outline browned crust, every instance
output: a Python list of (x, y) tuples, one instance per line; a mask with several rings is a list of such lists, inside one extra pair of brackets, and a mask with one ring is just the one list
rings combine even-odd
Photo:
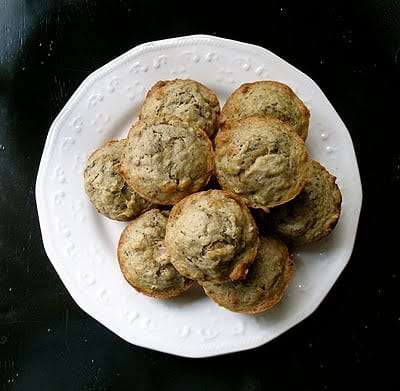
[(212, 103), (216, 105), (219, 109), (218, 110), (219, 113), (221, 111), (219, 106), (220, 106), (219, 100), (217, 96), (213, 90), (199, 81), (191, 79), (179, 79), (170, 79), (160, 80), (155, 83), (148, 91), (142, 103), (139, 113), (139, 119), (143, 119), (142, 108), (148, 98), (155, 96), (157, 100), (161, 99), (165, 94), (160, 90), (165, 86), (179, 80), (194, 83), (200, 86), (206, 90), (210, 96)]
[(138, 118), (140, 120), (146, 119), (143, 113), (143, 109), (149, 99), (150, 99), (154, 96), (156, 100), (160, 100), (164, 97), (165, 93), (162, 88), (171, 83), (172, 84), (177, 81), (185, 81), (196, 84), (205, 90), (209, 95), (209, 99), (211, 104), (215, 105), (215, 111), (217, 118), (214, 128), (211, 134), (206, 133), (208, 137), (212, 138), (215, 135), (219, 128), (219, 120), (221, 112), (221, 108), (219, 100), (215, 92), (211, 88), (196, 80), (192, 79), (182, 79), (177, 78), (173, 79), (158, 80), (148, 91), (140, 107)]
[[(162, 200), (153, 198), (143, 192), (130, 177), (124, 163), (124, 153), (121, 158), (121, 168), (120, 173), (129, 186), (144, 199), (154, 204), (163, 205), (173, 205), (189, 195), (200, 191), (207, 185), (215, 171), (215, 154), (211, 140), (203, 130), (196, 128), (192, 128), (196, 131), (196, 136), (206, 143), (208, 147), (210, 155), (210, 159), (208, 159), (207, 169), (205, 173), (203, 182), (193, 188), (191, 192), (186, 194), (182, 192), (181, 196), (171, 200)], [(159, 124), (164, 123), (170, 123), (172, 122), (186, 126), (178, 117), (172, 116), (165, 116), (158, 119), (153, 122)], [(138, 120), (129, 130), (128, 138), (133, 137), (134, 133), (138, 131), (137, 125), (141, 125)], [(174, 193), (174, 189), (170, 189), (166, 188), (163, 192), (163, 194)]]
[[(233, 193), (223, 190), (214, 189), (201, 192), (202, 195), (209, 194), (217, 192), (226, 196), (236, 201), (247, 212), (255, 230), (256, 242), (245, 257), (242, 258), (240, 262), (236, 263), (229, 275), (226, 279), (217, 280), (219, 283), (233, 280), (242, 279), (246, 277), (250, 265), (254, 262), (257, 252), (259, 244), (259, 236), (258, 227), (249, 209), (242, 199)], [(174, 206), (171, 210), (169, 216), (166, 227), (166, 232), (165, 239), (167, 250), (167, 252), (170, 246), (168, 244), (172, 241), (171, 237), (171, 227), (173, 220), (177, 218), (186, 204), (191, 201), (192, 198), (199, 196), (199, 191), (186, 197), (176, 204)], [(191, 277), (186, 274), (184, 270), (180, 270), (178, 265), (173, 264), (180, 274), (190, 279)]]
[[(97, 153), (107, 146), (113, 144), (120, 142), (123, 142), (125, 145), (127, 140), (125, 137), (125, 139), (117, 140), (109, 140), (104, 143), (99, 147), (92, 152), (88, 157), (87, 161), (88, 161), (94, 157)], [(86, 172), (86, 169), (85, 170)]]
[(139, 120), (143, 119), (143, 115), (142, 110), (143, 107), (146, 102), (146, 100), (154, 96), (157, 98), (155, 99), (161, 99), (163, 94), (161, 94), (160, 89), (172, 81), (168, 80), (160, 80), (153, 84), (152, 86), (148, 91), (144, 99), (140, 108), (139, 115)]
[[(263, 312), (275, 306), (281, 301), (292, 278), (295, 266), (294, 262), (290, 256), (288, 250), (287, 246), (285, 244), (285, 267), (282, 275), (281, 288), (279, 293), (267, 300), (262, 304), (251, 309), (244, 309), (242, 310), (229, 306), (229, 303), (225, 302), (217, 298), (219, 297), (213, 294), (212, 297), (201, 281), (197, 281), (202, 287), (206, 295), (211, 299), (217, 304), (233, 312), (247, 314), (255, 314)], [(284, 244), (279, 238), (274, 237), (274, 239)]]
[[(88, 156), (86, 164), (98, 154), (101, 150), (109, 145), (116, 143), (120, 141), (123, 141), (126, 146), (126, 143), (127, 139), (123, 139), (121, 140), (111, 140), (107, 141), (99, 147), (96, 149)], [(89, 169), (88, 165), (86, 165), (84, 172), (84, 177), (86, 176)]]
[(121, 272), (124, 278), (129, 284), (131, 286), (138, 292), (150, 297), (163, 299), (166, 298), (174, 297), (179, 295), (191, 287), (194, 282), (193, 280), (187, 280), (184, 285), (184, 286), (164, 293), (160, 292), (148, 291), (143, 289), (137, 285), (129, 277), (129, 273), (122, 259), (122, 255), (120, 254), (122, 245), (125, 240), (126, 242), (126, 237), (128, 233), (128, 224), (122, 232), (119, 239), (117, 247), (117, 257)]
[(293, 260), (288, 255), (285, 263), (285, 267), (283, 275), (282, 288), (279, 294), (267, 301), (261, 306), (261, 305), (251, 310), (235, 311), (237, 312), (249, 314), (254, 314), (258, 313), (263, 312), (273, 307), (279, 303), (282, 299), (289, 284), (291, 280), (294, 271), (295, 265)]
[[(83, 173), (84, 183), (87, 174), (90, 169), (88, 162), (92, 159), (96, 159), (97, 155), (101, 153), (103, 149), (110, 145), (121, 142), (123, 149), (127, 142), (127, 138), (122, 139), (118, 140), (112, 139), (114, 140), (109, 140), (104, 143), (99, 147), (92, 152), (88, 157), (86, 162), (86, 166)], [(108, 215), (98, 210), (98, 208), (93, 202), (91, 198), (88, 193), (89, 198), (93, 204), (97, 212), (111, 220), (118, 221), (127, 222), (132, 220), (138, 216), (136, 213), (130, 216), (123, 216), (116, 217)], [(126, 181), (124, 176), (119, 171), (118, 173), (122, 176), (126, 183), (129, 185)], [(148, 210), (148, 206), (147, 208), (143, 208), (143, 212)], [(122, 150), (120, 160), (122, 160), (123, 151)], [(86, 186), (85, 189), (86, 193)]]
[(333, 206), (333, 210), (331, 214), (331, 217), (325, 231), (322, 236), (317, 237), (314, 241), (320, 240), (330, 234), (337, 224), (341, 214), (342, 194), (339, 187), (336, 182), (336, 176), (330, 173), (327, 168), (317, 161), (313, 160), (312, 162), (320, 166), (322, 170), (326, 172), (328, 176), (328, 180), (331, 186), (336, 189), (335, 193), (337, 197)]
[(240, 263), (236, 264), (229, 276), (230, 280), (234, 280), (241, 279), (245, 278), (248, 272), (249, 266), (254, 262), (260, 242), (259, 235), (258, 227), (248, 207), (242, 198), (230, 192), (223, 190), (215, 190), (217, 191), (221, 191), (227, 196), (235, 200), (242, 208), (246, 210), (250, 217), (256, 232), (256, 242), (251, 252), (249, 252), (248, 256), (243, 258)]
[(134, 286), (127, 280), (128, 282), (136, 291), (149, 297), (160, 299), (166, 299), (178, 296), (182, 294), (184, 292), (191, 287), (194, 282), (193, 280), (188, 280), (188, 282), (180, 289), (176, 289), (178, 290), (168, 292), (168, 294), (164, 294), (152, 292), (145, 291), (139, 288)]
[(225, 123), (229, 121), (230, 115), (230, 107), (234, 101), (240, 95), (245, 95), (250, 88), (256, 85), (263, 85), (274, 86), (278, 87), (287, 91), (292, 97), (295, 101), (301, 113), (305, 123), (301, 126), (293, 128), (300, 136), (304, 140), (306, 140), (308, 135), (310, 112), (306, 105), (288, 85), (281, 82), (276, 81), (272, 80), (260, 80), (254, 82), (244, 83), (237, 88), (230, 94), (225, 103), (221, 111), (220, 120), (220, 127), (224, 126)]
[[(216, 150), (221, 147), (226, 143), (230, 141), (233, 130), (241, 122), (250, 121), (253, 119), (267, 119), (278, 124), (290, 132), (297, 141), (304, 146), (306, 155), (304, 161), (304, 162), (308, 162), (308, 151), (304, 141), (289, 125), (276, 118), (266, 115), (252, 115), (236, 121), (227, 121), (217, 134), (215, 138), (215, 144)], [(244, 196), (240, 196), (244, 203), (249, 207), (261, 209), (268, 213), (270, 208), (283, 204), (295, 198), (302, 190), (306, 182), (306, 178), (307, 164), (304, 164), (300, 173), (299, 173), (302, 180), (297, 181), (296, 186), (292, 188), (292, 191), (287, 193), (285, 198), (278, 203), (260, 206), (261, 205), (256, 205)], [(222, 188), (227, 191), (230, 192), (229, 186), (217, 168), (214, 174)]]
[[(329, 214), (323, 216), (324, 224), (320, 228), (313, 236), (309, 236), (310, 232), (313, 231), (310, 227), (299, 235), (292, 235), (282, 231), (279, 227), (280, 226), (273, 223), (276, 214), (277, 212), (279, 217), (279, 207), (278, 212), (272, 211), (272, 224), (270, 223), (271, 227), (283, 240), (292, 245), (299, 246), (318, 241), (324, 238), (330, 234), (338, 223), (341, 213), (342, 194), (339, 187), (336, 183), (336, 177), (332, 174), (319, 162), (315, 160), (310, 160), (309, 164), (316, 167), (324, 174), (328, 184), (329, 193), (332, 197), (332, 202), (330, 205), (332, 209)], [(282, 205), (281, 208), (290, 207), (290, 203), (286, 205)], [(310, 211), (307, 216), (313, 215), (314, 211)], [(297, 199), (296, 199), (291, 202), (297, 203)]]

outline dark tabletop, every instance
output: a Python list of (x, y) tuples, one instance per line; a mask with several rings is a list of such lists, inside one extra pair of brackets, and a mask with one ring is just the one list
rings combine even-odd
[[(361, 389), (369, 385), (381, 390), (399, 390), (400, 273), (398, 245), (400, 156), (397, 140), (400, 129), (400, 5), (398, 1), (265, 1), (262, 7), (255, 2), (184, 1), (82, 0), (0, 0), (0, 386), (0, 390), (117, 390), (121, 389), (234, 390), (330, 390)], [(329, 99), (346, 125), (352, 137), (360, 169), (364, 197), (358, 233), (352, 257), (337, 282), (317, 310), (305, 320), (266, 345), (247, 351), (203, 359), (182, 358), (130, 345), (83, 312), (74, 302), (55, 271), (44, 250), (38, 222), (34, 190), (38, 167), (49, 127), (72, 93), (90, 73), (117, 56), (143, 42), (196, 33), (210, 34), (255, 44), (269, 49), (314, 79)]]

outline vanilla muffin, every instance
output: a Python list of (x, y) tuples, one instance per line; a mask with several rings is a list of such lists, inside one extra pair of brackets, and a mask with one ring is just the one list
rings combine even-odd
[(201, 282), (206, 295), (221, 306), (231, 311), (236, 312), (252, 314), (262, 312), (271, 308), (280, 302), (291, 279), (294, 267), (294, 264), (289, 255), (287, 246), (281, 241), (270, 236), (260, 238), (260, 243), (256, 258), (250, 267), (246, 278), (242, 280), (232, 281), (223, 283)]
[(284, 205), (271, 209), (270, 213), (265, 219), (272, 228), (272, 230), (278, 234), (287, 242), (294, 245), (301, 245), (319, 240), (327, 236), (335, 227), (340, 216), (342, 196), (339, 188), (336, 182), (336, 177), (329, 173), (328, 170), (316, 161), (310, 161), (308, 167), (305, 185), (302, 191), (296, 198)]
[(120, 168), (120, 160), (123, 149), (126, 143), (126, 139), (117, 141), (109, 141), (95, 151), (89, 156), (84, 173), (84, 189), (90, 200), (99, 213), (113, 220), (126, 221), (133, 219), (144, 211), (149, 209), (152, 205), (129, 187), (122, 176), (119, 174)]
[(208, 182), (214, 170), (214, 154), (211, 142), (206, 134), (201, 130), (193, 127), (175, 117), (164, 117), (138, 121), (130, 130), (127, 144), (122, 157), (121, 172), (128, 184), (144, 198), (156, 204), (174, 204), (186, 196), (202, 189)]
[(198, 280), (220, 282), (245, 278), (249, 266), (254, 260), (258, 245), (258, 231), (254, 219), (246, 206), (238, 197), (221, 190), (210, 190), (193, 194), (185, 198), (172, 208), (167, 224), (165, 241), (172, 263), (179, 272), (188, 278)]
[(301, 100), (288, 85), (275, 81), (264, 80), (243, 84), (232, 93), (228, 98), (222, 109), (221, 118), (222, 123), (228, 121), (240, 119), (244, 117), (258, 114), (271, 116), (280, 120), (291, 126), (299, 135), (304, 140), (306, 140), (308, 132), (310, 114), (308, 109)]
[(166, 298), (179, 295), (190, 287), (193, 282), (180, 275), (170, 262), (170, 258), (166, 251), (165, 240), (165, 229), (167, 221), (168, 212), (155, 209), (151, 209), (132, 221), (126, 226), (121, 235), (119, 240), (117, 252), (119, 264), (123, 275), (130, 285), (140, 292), (148, 296), (159, 298)]
[(173, 115), (188, 123), (195, 128), (202, 129), (211, 138), (218, 128), (220, 109), (220, 105), (216, 94), (209, 88), (197, 81), (186, 79), (176, 79), (172, 80), (165, 80), (159, 81), (149, 90), (143, 103), (139, 115), (140, 120), (168, 115)]
[(266, 116), (248, 116), (237, 121), (227, 122), (217, 135), (215, 139), (216, 176), (223, 189), (234, 193), (243, 198), (248, 206), (265, 210), (287, 202), (295, 197), (303, 188), (306, 177), (308, 153), (303, 140), (285, 123), (277, 119)]

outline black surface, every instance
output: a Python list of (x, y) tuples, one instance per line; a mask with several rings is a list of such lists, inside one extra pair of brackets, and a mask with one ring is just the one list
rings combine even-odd
[[(264, 2), (263, 8), (255, 2), (226, 3), (214, 2), (165, 1), (157, 3), (145, 1), (55, 0), (0, 0), (0, 390), (95, 390), (124, 389), (265, 390), (269, 389), (322, 390), (362, 389), (367, 386), (383, 390), (399, 389), (400, 274), (398, 245), (400, 150), (397, 140), (400, 128), (398, 91), (400, 86), (400, 5), (398, 1), (301, 2), (276, 1)], [(70, 96), (87, 75), (118, 55), (142, 42), (194, 33), (207, 33), (256, 44), (271, 50), (307, 74), (318, 83), (347, 126), (354, 142), (363, 184), (364, 200), (356, 244), (349, 264), (317, 311), (300, 324), (264, 346), (244, 352), (204, 359), (185, 359), (129, 345), (79, 309), (69, 295), (45, 254), (39, 229), (34, 192), (37, 170), (49, 126)]]

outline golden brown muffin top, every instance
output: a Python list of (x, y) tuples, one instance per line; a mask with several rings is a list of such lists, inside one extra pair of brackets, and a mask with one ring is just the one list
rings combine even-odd
[(296, 245), (301, 245), (319, 240), (328, 235), (335, 227), (340, 215), (342, 198), (340, 190), (336, 182), (336, 177), (329, 173), (328, 170), (316, 161), (310, 161), (308, 167), (305, 185), (300, 194), (293, 200), (288, 203), (272, 209), (270, 215), (266, 218), (270, 223), (274, 231), (278, 233), (281, 237), (289, 243)]
[(187, 279), (180, 275), (170, 262), (170, 258), (167, 252), (165, 244), (165, 229), (167, 221), (167, 212), (156, 209), (152, 209), (132, 221), (126, 226), (121, 235), (119, 240), (117, 253), (121, 270), (127, 282), (138, 291), (151, 297), (166, 298), (178, 295), (190, 287), (193, 281)]
[(256, 254), (258, 243), (258, 230), (252, 215), (242, 201), (234, 195), (221, 190), (210, 190), (192, 194), (181, 201), (173, 207), (168, 222), (166, 232), (166, 245), (174, 265), (181, 274), (192, 279), (207, 281), (216, 281), (220, 282), (245, 277), (248, 267), (253, 261)]
[(119, 173), (121, 164), (120, 161), (122, 152), (126, 143), (126, 139), (117, 141), (109, 141), (95, 151), (89, 156), (84, 173), (84, 188), (89, 198), (99, 213), (111, 219), (116, 220), (125, 221), (130, 220), (151, 207), (151, 203), (141, 197), (128, 186), (124, 179)]
[(270, 208), (284, 203), (295, 197), (301, 190), (304, 185), (306, 173), (308, 155), (306, 147), (302, 139), (287, 125), (281, 121), (271, 117), (263, 116), (251, 116), (235, 121), (226, 123), (216, 136), (215, 145), (216, 175), (223, 189), (230, 191), (242, 197), (249, 206), (266, 210)]
[(175, 117), (166, 117), (139, 121), (131, 128), (121, 163), (121, 172), (128, 184), (144, 198), (156, 204), (174, 204), (186, 196), (202, 189), (208, 182), (214, 170), (214, 154), (211, 143), (208, 137), (202, 130), (194, 128)]
[(197, 81), (189, 79), (175, 79), (173, 80), (162, 80), (153, 85), (147, 94), (140, 111), (139, 118), (143, 119), (173, 115), (188, 123), (192, 126), (203, 130), (210, 138), (217, 131), (219, 122), (220, 106), (217, 96), (211, 89)]
[(283, 242), (270, 236), (260, 238), (260, 243), (256, 258), (250, 267), (246, 279), (222, 283), (202, 282), (205, 293), (214, 301), (220, 305), (234, 312), (249, 313), (258, 313), (266, 310), (277, 304), (282, 298), (291, 278), (293, 270), (294, 264), (289, 255), (287, 247)]
[(310, 113), (308, 109), (290, 87), (283, 83), (266, 80), (249, 83), (244, 83), (234, 91), (228, 98), (222, 109), (221, 118), (221, 122), (236, 120), (253, 115), (268, 115), (283, 121), (292, 127), (299, 135), (304, 140), (306, 140), (308, 132)]

